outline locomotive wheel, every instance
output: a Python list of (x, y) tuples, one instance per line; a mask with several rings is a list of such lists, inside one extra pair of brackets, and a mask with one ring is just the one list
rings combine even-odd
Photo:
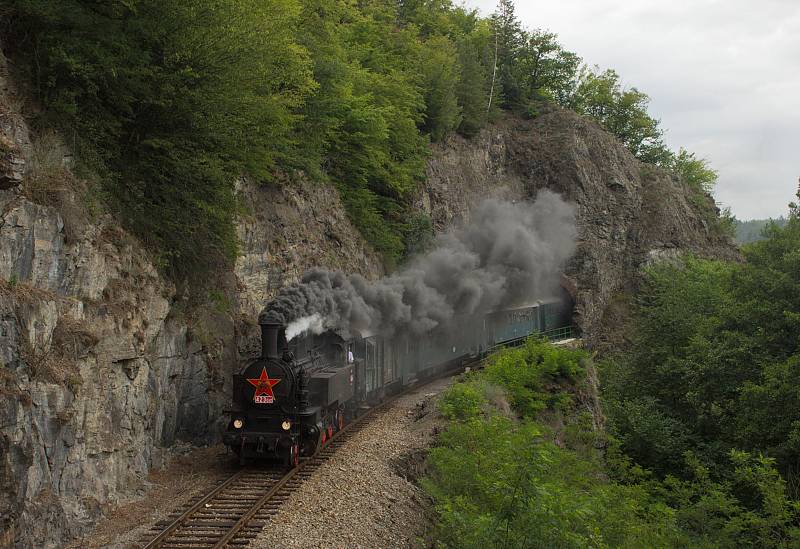
[(302, 444), (301, 449), (301, 454), (304, 456), (309, 456), (313, 455), (316, 448), (316, 440), (311, 440), (305, 439)]

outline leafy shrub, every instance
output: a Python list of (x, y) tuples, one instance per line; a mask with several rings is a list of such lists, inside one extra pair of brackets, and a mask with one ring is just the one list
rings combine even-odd
[(485, 371), (487, 380), (502, 387), (508, 392), (511, 405), (523, 417), (533, 417), (545, 408), (564, 405), (569, 399), (568, 395), (557, 392), (553, 394), (549, 391), (553, 386), (564, 387), (575, 383), (585, 372), (580, 362), (588, 356), (583, 351), (554, 346), (544, 340), (530, 338), (524, 346), (499, 352), (490, 358)]
[(800, 504), (791, 501), (786, 494), (785, 483), (775, 468), (772, 460), (742, 452), (732, 451), (726, 464), (731, 472), (730, 478), (719, 482), (712, 479), (712, 472), (690, 452), (685, 455), (687, 466), (691, 471), (690, 477), (684, 480), (668, 476), (661, 487), (661, 495), (670, 506), (676, 509), (676, 524), (686, 532), (694, 546), (787, 548), (796, 546), (800, 541)]
[[(422, 484), (434, 500), (438, 519), (434, 535), (443, 547), (750, 547), (787, 548), (800, 544), (800, 502), (791, 498), (791, 491), (772, 459), (758, 454), (725, 449), (689, 430), (659, 399), (642, 395), (622, 401), (606, 399), (619, 439), (595, 432), (592, 418), (585, 412), (564, 407), (571, 414), (559, 439), (566, 448), (549, 441), (551, 430), (537, 422), (536, 416), (546, 408), (553, 408), (583, 382), (585, 353), (553, 346), (534, 339), (524, 347), (501, 351), (491, 358), (486, 369), (453, 386), (439, 401), (444, 417), (452, 420), (429, 455), (429, 475)], [(488, 395), (504, 390), (521, 418), (495, 413)], [(782, 378), (790, 371), (785, 366), (769, 374), (785, 396)], [(604, 367), (606, 377), (620, 365), (608, 362)], [(750, 398), (760, 398), (760, 389), (749, 387)], [(654, 471), (643, 468), (636, 461), (656, 466)], [(705, 301), (685, 305), (702, 309)], [(606, 451), (596, 451), (598, 441)], [(671, 302), (659, 299), (661, 306)]]
[(443, 416), (450, 420), (457, 421), (465, 421), (477, 418), (481, 415), (486, 401), (480, 388), (476, 383), (458, 383), (446, 391), (439, 400), (439, 408)]
[(432, 450), (429, 459), (431, 475), (423, 484), (434, 499), (439, 521), (436, 532), (438, 540), (446, 547), (585, 547), (594, 546), (661, 547), (673, 546), (681, 537), (675, 532), (672, 509), (651, 499), (642, 488), (608, 482), (596, 464), (579, 458), (575, 453), (541, 440), (541, 428), (530, 422), (516, 424), (507, 418), (496, 416), (477, 421), (453, 424), (441, 436), (438, 446)]

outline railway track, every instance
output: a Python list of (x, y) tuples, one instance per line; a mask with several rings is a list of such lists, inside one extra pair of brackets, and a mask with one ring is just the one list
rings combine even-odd
[(313, 456), (301, 460), (298, 466), (288, 472), (282, 468), (260, 468), (250, 467), (239, 470), (205, 495), (192, 499), (181, 509), (155, 525), (146, 539), (142, 541), (144, 549), (181, 549), (204, 548), (244, 547), (257, 536), (292, 493), (324, 463), (334, 452), (398, 399), (423, 387), (434, 380), (430, 380), (400, 393), (351, 422), (338, 432)]

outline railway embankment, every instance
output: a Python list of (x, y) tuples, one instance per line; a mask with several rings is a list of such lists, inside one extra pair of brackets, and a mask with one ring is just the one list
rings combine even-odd
[(441, 396), (437, 406), (446, 421), (436, 443), (428, 453), (426, 474), (421, 483), (433, 501), (435, 525), (430, 534), (431, 546), (462, 547), (525, 547), (534, 542), (543, 547), (586, 546), (660, 547), (675, 546), (662, 506), (640, 502), (638, 489), (613, 480), (606, 461), (615, 461), (613, 443), (604, 430), (604, 417), (599, 401), (595, 365), (585, 349), (554, 345), (531, 339), (520, 347), (502, 350), (487, 359), (484, 369), (467, 375)]
[(435, 403), (440, 393), (452, 383), (452, 379), (442, 379), (404, 396), (391, 404), (391, 408), (372, 421), (343, 446), (296, 491), (290, 497), (269, 524), (251, 544), (251, 548), (272, 547), (282, 549), (309, 549), (321, 547), (411, 547), (424, 546), (423, 542), (432, 525), (429, 498), (418, 485), (417, 456), (422, 455), (433, 442), (442, 422)]
[[(375, 277), (384, 271), (379, 259), (348, 219), (332, 185), (303, 180), (266, 188), (241, 180), (236, 187), (241, 204), (237, 227), (241, 250), (233, 270), (215, 273), (208, 291), (165, 279), (146, 247), (126, 232), (112, 214), (97, 208), (92, 182), (75, 176), (71, 149), (59, 135), (32, 131), (28, 123), (32, 107), (10, 78), (0, 57), (0, 518), (0, 539), (14, 539), (22, 546), (54, 547), (85, 535), (110, 506), (136, 501), (151, 471), (166, 466), (176, 445), (213, 443), (218, 440), (223, 409), (229, 404), (231, 372), (257, 352), (255, 316), (267, 298), (310, 267), (319, 265)], [(710, 257), (736, 257), (734, 247), (712, 222), (713, 203), (692, 193), (684, 184), (634, 159), (608, 132), (572, 113), (555, 108), (531, 120), (504, 118), (470, 141), (456, 136), (433, 148), (418, 206), (438, 231), (468, 218), (471, 206), (487, 195), (523, 200), (543, 188), (553, 189), (578, 205), (579, 251), (569, 264), (564, 283), (576, 300), (576, 317), (591, 347), (601, 345), (614, 336), (619, 298), (635, 291), (640, 266), (687, 251)]]

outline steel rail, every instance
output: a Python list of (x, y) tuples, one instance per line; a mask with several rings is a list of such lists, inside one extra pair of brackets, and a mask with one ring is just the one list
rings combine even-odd
[[(218, 549), (228, 546), (276, 496), (291, 493), (292, 488), (288, 487), (292, 480), (297, 480), (300, 473), (310, 473), (323, 464), (346, 439), (367, 424), (367, 420), (374, 419), (378, 413), (385, 410), (399, 399), (436, 381), (456, 374), (479, 360), (461, 364), (457, 367), (434, 377), (408, 387), (357, 417), (335, 433), (324, 445), (320, 445), (313, 455), (301, 459), (297, 466), (288, 471), (247, 509), (242, 512), (234, 524), (215, 542), (210, 539), (206, 542), (176, 541), (168, 544), (176, 546), (211, 547)], [(186, 524), (211, 501), (247, 474), (258, 473), (252, 469), (241, 469), (234, 474), (186, 510), (144, 547), (144, 549), (154, 549), (162, 547), (184, 526), (191, 531), (192, 527)], [(188, 533), (183, 537), (196, 539), (218, 537), (211, 533), (192, 535)]]
[(211, 491), (173, 521), (164, 530), (142, 549), (154, 549), (159, 546), (174, 532), (183, 525), (185, 521), (226, 488), (230, 486), (245, 474), (246, 469), (241, 469), (232, 475)]

